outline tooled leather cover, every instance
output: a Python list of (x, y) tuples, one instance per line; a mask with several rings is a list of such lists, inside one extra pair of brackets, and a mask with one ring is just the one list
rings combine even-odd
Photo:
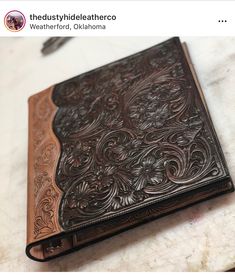
[(59, 212), (60, 225), (66, 230), (83, 226), (126, 213), (207, 184), (228, 177), (228, 172), (217, 140), (184, 55), (179, 39), (175, 38), (137, 54), (97, 69), (56, 85), (53, 92), (53, 101), (58, 108), (53, 125), (53, 129), (61, 144), (61, 153), (56, 175), (56, 181), (63, 194)]
[[(169, 200), (169, 210), (188, 204), (190, 200), (188, 196), (185, 204), (182, 200), (182, 195), (191, 192), (192, 202), (207, 198), (212, 194), (233, 190), (226, 164), (208, 112), (201, 97), (178, 38), (173, 38), (146, 50), (60, 83), (44, 93), (31, 97), (35, 102), (35, 106), (31, 106), (29, 165), (29, 185), (34, 186), (34, 191), (29, 186), (29, 197), (30, 205), (34, 204), (34, 212), (28, 209), (30, 220), (30, 231), (34, 228), (33, 234), (28, 242), (85, 227), (101, 223), (109, 228), (115, 227), (115, 220), (131, 212), (139, 213), (135, 217), (146, 215), (152, 206)], [(42, 192), (42, 186), (53, 187), (49, 191)], [(92, 234), (92, 227), (88, 227), (84, 234)], [(193, 193), (197, 188), (201, 190), (194, 199)], [(37, 107), (36, 96), (40, 97), (41, 104)], [(167, 213), (167, 207), (163, 206), (162, 213)], [(218, 188), (217, 182), (225, 182)], [(49, 113), (45, 112), (46, 105), (49, 109)], [(146, 208), (146, 212), (137, 212)], [(83, 231), (78, 232), (82, 237)], [(123, 223), (128, 223), (128, 219)]]

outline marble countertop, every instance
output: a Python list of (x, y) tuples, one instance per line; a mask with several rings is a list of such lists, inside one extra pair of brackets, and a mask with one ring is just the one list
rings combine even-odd
[[(121, 58), (165, 40), (164, 37), (90, 37), (85, 38), (74, 38), (58, 51), (46, 57), (41, 55), (40, 49), (46, 38), (0, 38), (0, 58), (1, 62), (0, 79), (0, 171), (1, 179), (0, 204), (0, 271), (177, 271), (223, 271), (235, 266), (235, 192), (194, 206), (138, 227), (101, 242), (90, 246), (72, 254), (62, 257), (47, 263), (38, 263), (27, 258), (25, 254), (26, 230), (27, 148), (27, 129), (28, 117), (27, 100), (29, 96), (53, 84), (117, 59)], [(186, 41), (199, 79), (220, 141), (234, 182), (235, 180), (235, 37), (216, 37), (210, 38), (182, 37), (181, 41)]]

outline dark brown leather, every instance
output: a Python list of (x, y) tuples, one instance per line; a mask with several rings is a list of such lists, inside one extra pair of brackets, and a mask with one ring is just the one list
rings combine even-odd
[[(183, 49), (178, 38), (173, 38), (151, 48), (63, 82), (42, 93), (32, 97), (30, 101), (29, 172), (28, 245), (26, 250), (29, 257), (42, 261), (61, 255), (149, 220), (162, 216), (189, 205), (234, 190), (221, 148), (217, 139), (200, 86), (192, 67), (186, 48)], [(42, 152), (44, 141), (37, 141), (37, 136), (42, 136), (41, 131), (46, 132), (45, 143), (51, 145)], [(49, 117), (39, 118), (35, 110), (44, 110), (45, 114), (50, 105)], [(42, 192), (41, 186), (50, 187), (51, 191)], [(42, 97), (38, 106), (36, 98)]]

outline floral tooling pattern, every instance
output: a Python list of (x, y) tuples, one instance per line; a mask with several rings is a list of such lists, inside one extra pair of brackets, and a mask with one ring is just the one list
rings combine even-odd
[(60, 141), (62, 150), (57, 169), (56, 183), (64, 193), (60, 209), (60, 224), (66, 229), (82, 226), (136, 209), (186, 190), (190, 190), (197, 185), (202, 185), (216, 178), (223, 176), (224, 172), (220, 157), (215, 148), (217, 141), (214, 135), (201, 100), (184, 58), (182, 50), (177, 39), (171, 39), (164, 43), (142, 52), (84, 74), (56, 86), (53, 95), (53, 101), (59, 107), (53, 125), (55, 133)]
[(28, 208), (29, 214), (33, 212), (34, 219), (29, 219), (29, 223), (33, 223), (29, 228), (33, 227), (33, 238), (38, 240), (54, 234), (59, 230), (56, 214), (58, 211), (58, 202), (60, 198), (60, 191), (55, 183), (54, 176), (54, 171), (53, 167), (56, 166), (57, 158), (56, 156), (59, 151), (59, 144), (53, 132), (50, 128), (55, 112), (56, 107), (51, 100), (51, 88), (35, 95), (29, 100), (30, 110), (30, 125), (29, 130), (32, 147), (29, 147), (30, 154), (29, 163), (29, 186), (33, 190), (29, 189), (29, 197), (31, 201)]

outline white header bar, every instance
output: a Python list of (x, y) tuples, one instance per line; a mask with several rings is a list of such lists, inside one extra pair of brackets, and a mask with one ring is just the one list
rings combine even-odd
[[(235, 35), (235, 1), (0, 1), (0, 36), (156, 36), (165, 36), (182, 35), (186, 36), (211, 35)], [(17, 17), (17, 11), (21, 12), (22, 16), (15, 20), (14, 15)]]

